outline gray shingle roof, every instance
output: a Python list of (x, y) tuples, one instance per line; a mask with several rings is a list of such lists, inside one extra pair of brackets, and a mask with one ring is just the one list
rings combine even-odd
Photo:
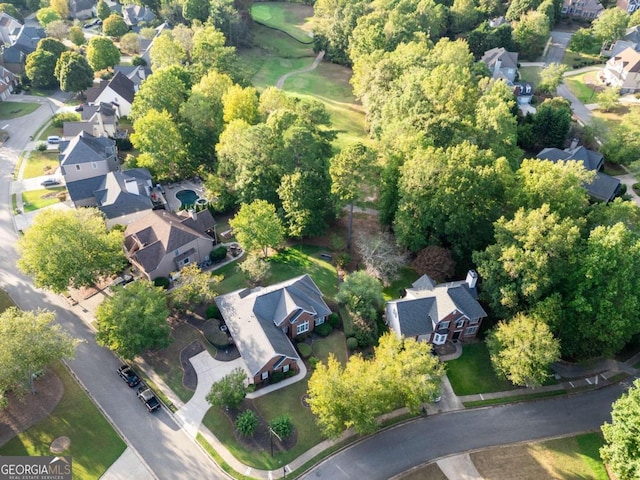
[(393, 316), (390, 310), (395, 310), (399, 319), (400, 332), (398, 332), (401, 336), (412, 337), (429, 334), (433, 332), (434, 321), (432, 315), (437, 308), (437, 304), (435, 298), (418, 298), (416, 299), (401, 299), (388, 302), (386, 307), (387, 311), (387, 317)]
[(116, 154), (115, 145), (115, 141), (105, 137), (94, 137), (90, 134), (83, 131), (79, 135), (68, 141), (60, 143), (60, 166), (88, 163), (106, 160)]
[[(95, 195), (99, 209), (105, 214), (107, 218), (112, 219), (133, 213), (152, 209), (152, 202), (145, 189), (146, 181), (151, 181), (151, 175), (147, 169), (140, 168), (123, 171), (111, 172), (107, 174), (101, 189), (96, 191)], [(125, 183), (133, 181), (137, 186), (138, 194), (129, 192)]]
[(106, 175), (99, 175), (101, 176), (92, 177), (67, 183), (66, 186), (70, 197), (73, 202), (78, 202), (90, 199), (95, 199), (94, 192), (95, 192), (103, 187)]
[(501, 62), (501, 68), (517, 68), (518, 53), (514, 52), (510, 52), (502, 47), (491, 49), (485, 52), (481, 59), (481, 61), (491, 68), (495, 65), (495, 64), (499, 59)]
[(270, 360), (279, 355), (283, 355), (291, 358), (299, 359), (288, 337), (276, 326), (288, 315), (294, 314), (300, 310), (305, 310), (323, 317), (331, 313), (323, 299), (322, 294), (309, 275), (304, 275), (268, 287), (251, 290), (243, 289), (216, 298), (216, 302), (242, 357), (250, 370), (255, 376)]
[(598, 199), (607, 202), (612, 201), (620, 188), (620, 180), (616, 178), (600, 172), (597, 172), (594, 181), (586, 187), (589, 193), (589, 194)]
[(134, 98), (135, 94), (135, 86), (134, 82), (121, 72), (116, 72), (116, 73), (109, 83), (108, 87), (125, 100), (129, 103), (133, 103)]

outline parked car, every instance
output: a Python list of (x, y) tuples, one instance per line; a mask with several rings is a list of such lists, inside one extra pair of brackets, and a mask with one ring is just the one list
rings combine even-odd
[(52, 177), (48, 177), (50, 178), (47, 178), (41, 182), (41, 186), (47, 187), (52, 186), (59, 185), (60, 183), (61, 182), (57, 179)]
[(127, 383), (130, 388), (132, 388), (140, 384), (141, 380), (140, 379), (130, 366), (126, 365), (122, 365), (122, 366), (118, 368), (117, 372), (120, 377)]
[(137, 396), (143, 403), (149, 412), (153, 412), (160, 409), (161, 405), (159, 401), (151, 389), (144, 385), (139, 387)]
[(61, 139), (58, 135), (47, 136), (47, 143), (52, 144), (56, 144), (60, 143)]
[(132, 276), (128, 274), (124, 274), (124, 275), (116, 277), (109, 285), (110, 290), (111, 289), (118, 286), (124, 286), (129, 283), (133, 281), (133, 277)]
[(90, 28), (97, 25), (101, 25), (102, 23), (102, 21), (98, 18), (97, 18), (93, 20), (85, 24), (84, 23), (84, 28)]
[(78, 105), (73, 109), (77, 112), (82, 112), (84, 107), (83, 108), (83, 104), (82, 103)]

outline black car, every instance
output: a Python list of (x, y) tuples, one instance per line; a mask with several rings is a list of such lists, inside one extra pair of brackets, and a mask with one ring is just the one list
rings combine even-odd
[(149, 412), (153, 412), (160, 409), (161, 405), (159, 401), (151, 389), (144, 385), (139, 387), (137, 397), (142, 401)]
[(131, 367), (127, 365), (122, 365), (124, 366), (119, 367), (117, 371), (119, 376), (128, 384), (128, 386), (132, 388), (140, 384), (140, 379), (137, 375), (131, 368)]

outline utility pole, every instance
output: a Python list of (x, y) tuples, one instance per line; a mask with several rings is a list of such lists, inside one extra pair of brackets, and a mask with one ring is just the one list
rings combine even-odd
[(282, 438), (274, 432), (272, 428), (270, 427), (269, 426), (270, 438), (270, 447), (272, 459), (274, 455), (273, 450), (273, 435), (275, 435), (278, 439), (278, 440), (282, 441)]

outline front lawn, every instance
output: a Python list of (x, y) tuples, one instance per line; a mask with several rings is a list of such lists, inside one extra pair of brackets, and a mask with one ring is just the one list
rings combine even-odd
[(59, 153), (58, 151), (47, 151), (41, 152), (37, 150), (33, 150), (29, 155), (26, 161), (26, 164), (23, 173), (23, 178), (28, 179), (48, 174), (48, 172), (53, 172), (59, 165), (58, 157)]
[(565, 77), (564, 81), (570, 89), (576, 96), (581, 102), (586, 104), (595, 102), (595, 90), (589, 86), (585, 82), (585, 76), (591, 74), (591, 72), (581, 74), (572, 76)]
[(447, 375), (455, 392), (458, 396), (505, 391), (517, 388), (509, 382), (498, 378), (493, 370), (490, 359), (488, 350), (485, 343), (479, 342), (480, 343), (466, 344), (463, 347), (463, 354), (457, 359), (446, 362)]
[(55, 187), (51, 188), (46, 188), (35, 190), (26, 191), (22, 193), (24, 212), (31, 212), (60, 202), (56, 195), (60, 192), (66, 191), (66, 187)]
[(48, 456), (52, 454), (49, 448), (54, 439), (61, 436), (67, 436), (71, 439), (70, 448), (62, 454), (73, 456), (73, 479), (99, 479), (125, 449), (125, 444), (84, 391), (75, 381), (61, 363), (52, 368), (60, 378), (64, 387), (64, 394), (62, 399), (49, 417), (39, 422), (24, 432), (19, 434), (0, 448), (0, 455), (25, 456)]
[(15, 118), (26, 115), (30, 114), (36, 110), (40, 107), (39, 103), (11, 102), (2, 101), (4, 102), (0, 102), (0, 120), (5, 120)]
[[(302, 404), (302, 399), (307, 390), (307, 381), (312, 372), (309, 372), (306, 379), (253, 400), (253, 404), (259, 413), (267, 422), (278, 416), (288, 414), (297, 433), (297, 441), (294, 447), (288, 451), (282, 452), (275, 448), (273, 458), (268, 450), (259, 451), (247, 448), (235, 438), (233, 425), (219, 408), (210, 408), (204, 418), (203, 422), (230, 451), (240, 461), (255, 468), (268, 469), (279, 469), (325, 439), (315, 423), (315, 418), (309, 409)], [(313, 342), (314, 355), (322, 361), (326, 362), (329, 352), (333, 352), (341, 362), (345, 362), (347, 357), (344, 333), (336, 331), (327, 337)]]

